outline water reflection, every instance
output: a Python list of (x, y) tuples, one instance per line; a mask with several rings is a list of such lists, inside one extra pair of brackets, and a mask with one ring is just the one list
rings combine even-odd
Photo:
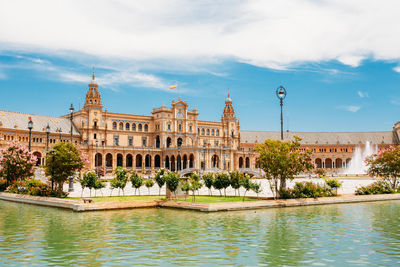
[(0, 201), (0, 265), (19, 265), (24, 264), (45, 265), (157, 265), (161, 264), (198, 265), (259, 265), (282, 266), (327, 265), (398, 265), (400, 252), (399, 201), (361, 204), (336, 205), (219, 213), (202, 213), (178, 210), (156, 209), (148, 209), (81, 213)]

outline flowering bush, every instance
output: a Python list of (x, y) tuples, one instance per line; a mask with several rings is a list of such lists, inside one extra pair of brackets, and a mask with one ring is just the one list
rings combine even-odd
[(384, 181), (394, 190), (399, 186), (398, 180), (400, 176), (400, 146), (395, 147), (391, 146), (386, 150), (380, 150), (378, 154), (375, 154), (366, 159), (366, 162), (369, 167), (368, 174), (380, 177)]
[(7, 187), (7, 181), (3, 179), (1, 180), (0, 181), (0, 192), (3, 191), (5, 191)]
[(7, 192), (11, 193), (20, 194), (25, 194), (35, 196), (56, 197), (65, 197), (69, 194), (68, 193), (61, 191), (52, 190), (50, 186), (41, 182), (40, 180), (30, 179), (29, 179), (25, 181), (16, 181), (11, 185), (7, 188)]
[(295, 198), (311, 198), (326, 197), (330, 197), (335, 195), (329, 187), (319, 185), (312, 182), (307, 181), (305, 182), (296, 182), (295, 186), (291, 189), (287, 189), (281, 190), (280, 194), (282, 198), (286, 199)]
[(14, 141), (8, 144), (7, 146), (0, 150), (0, 176), (6, 180), (7, 184), (11, 184), (15, 181), (20, 180), (24, 180), (29, 177), (33, 176), (33, 167), (35, 166), (37, 159), (26, 147)]
[(383, 181), (377, 181), (369, 185), (360, 187), (356, 189), (355, 194), (358, 195), (364, 195), (383, 194), (388, 194), (395, 193), (395, 190), (391, 188), (391, 187), (387, 182)]

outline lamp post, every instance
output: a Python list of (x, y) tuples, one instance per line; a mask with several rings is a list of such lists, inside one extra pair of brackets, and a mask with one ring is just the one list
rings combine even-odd
[(283, 86), (279, 86), (276, 90), (276, 94), (278, 98), (279, 100), (280, 98), (281, 115), (280, 117), (281, 121), (281, 140), (283, 140), (283, 100), (286, 96), (287, 94), (286, 90)]
[(223, 151), (224, 164), (223, 169), (226, 170), (226, 150), (224, 146)]
[(48, 151), (49, 144), (49, 140), (50, 128), (49, 124), (47, 124), (46, 131), (46, 151)]
[(28, 124), (29, 134), (29, 151), (31, 151), (31, 132), (33, 128), (33, 123), (30, 116), (29, 118)]
[(206, 144), (203, 144), (203, 175), (206, 167), (205, 153), (206, 149)]
[(51, 149), (53, 150), (51, 150), (48, 152), (51, 156), (51, 162), (53, 166), (51, 168), (51, 187), (53, 191), (54, 189), (54, 180), (53, 178), (54, 174), (53, 170), (54, 166), (54, 158), (55, 150)]
[(71, 145), (73, 142), (73, 116), (74, 108), (72, 102), (70, 107), (69, 111), (70, 109), (70, 113), (71, 129)]
[(99, 162), (98, 155), (98, 151), (97, 153), (98, 149), (97, 151), (98, 147), (98, 140), (96, 140), (96, 151), (95, 158), (96, 170), (96, 174), (98, 177), (98, 168), (99, 164), (98, 160)]

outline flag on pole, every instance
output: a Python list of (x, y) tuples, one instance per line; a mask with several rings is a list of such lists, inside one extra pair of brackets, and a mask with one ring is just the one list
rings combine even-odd
[(170, 85), (169, 89), (176, 89), (177, 88), (177, 84), (175, 84), (171, 86)]

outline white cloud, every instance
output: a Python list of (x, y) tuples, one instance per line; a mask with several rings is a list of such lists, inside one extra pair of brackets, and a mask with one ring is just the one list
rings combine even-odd
[(339, 106), (336, 108), (343, 110), (351, 112), (353, 112), (353, 113), (358, 111), (358, 109), (359, 111), (361, 107), (360, 106), (350, 105), (348, 106)]
[(357, 92), (360, 98), (368, 98), (369, 96), (368, 92), (365, 92), (359, 91)]
[(400, 66), (396, 66), (398, 67), (394, 67), (393, 69), (395, 72), (399, 72), (400, 74)]
[(255, 65), (279, 69), (284, 69), (300, 62), (316, 62), (335, 59), (347, 65), (355, 67), (361, 64), (362, 60), (369, 58), (381, 60), (400, 60), (400, 28), (392, 26), (398, 24), (398, 15), (400, 11), (400, 1), (390, 0), (384, 2), (374, 0), (343, 0), (321, 1), (308, 0), (288, 1), (277, 0), (221, 1), (185, 1), (181, 0), (159, 1), (155, 0), (137, 1), (122, 0), (116, 1), (83, 1), (73, 0), (63, 1), (41, 0), (34, 1), (22, 0), (0, 0), (0, 49), (61, 54), (75, 52), (108, 59), (112, 58), (147, 61), (152, 60), (161, 60), (172, 65), (178, 65), (183, 61), (195, 63), (209, 62), (229, 58)]

